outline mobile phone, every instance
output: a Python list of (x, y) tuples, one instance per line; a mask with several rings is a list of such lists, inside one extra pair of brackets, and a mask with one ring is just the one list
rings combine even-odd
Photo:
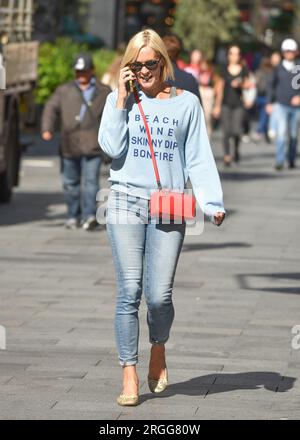
[(134, 80), (129, 80), (126, 84), (126, 86), (127, 90), (131, 93), (133, 93), (136, 88), (136, 84)]

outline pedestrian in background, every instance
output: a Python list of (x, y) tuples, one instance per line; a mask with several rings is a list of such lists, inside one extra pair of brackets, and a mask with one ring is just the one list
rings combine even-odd
[(281, 63), (282, 59), (281, 53), (278, 51), (274, 51), (271, 55), (270, 59), (271, 65), (273, 69), (279, 65)]
[(103, 75), (101, 79), (101, 82), (111, 88), (111, 90), (115, 90), (118, 86), (118, 84), (120, 69), (121, 62), (124, 54), (125, 47), (121, 43), (118, 47), (116, 56), (115, 57), (110, 65), (106, 71)]
[(270, 57), (263, 57), (259, 66), (255, 73), (257, 88), (256, 106), (258, 114), (258, 122), (257, 126), (256, 131), (253, 135), (253, 141), (261, 141), (264, 137), (267, 142), (271, 141), (270, 140), (268, 135), (269, 121), (269, 116), (266, 111), (266, 98), (268, 86), (270, 81), (273, 70)]
[(103, 75), (101, 79), (102, 83), (108, 86), (113, 90), (118, 87), (118, 83), (120, 68), (122, 57), (122, 55), (117, 55), (107, 70)]
[(298, 133), (300, 117), (300, 91), (298, 82), (299, 71), (296, 67), (296, 60), (298, 53), (298, 45), (296, 41), (292, 39), (286, 39), (282, 42), (281, 49), (283, 59), (281, 63), (274, 69), (268, 89), (266, 110), (268, 114), (274, 114), (276, 122), (276, 162), (275, 166), (276, 170), (282, 170), (286, 159), (286, 153), (289, 164), (289, 168), (294, 168), (297, 154)]
[(234, 143), (234, 159), (237, 163), (240, 157), (239, 154), (239, 149), (243, 126), (244, 109), (243, 98), (243, 89), (248, 87), (247, 78), (248, 80), (248, 69), (243, 63), (240, 48), (235, 44), (228, 47), (227, 58), (227, 65), (222, 68), (220, 73), (221, 79), (218, 88), (214, 113), (217, 118), (221, 114), (223, 134), (224, 160), (224, 166), (230, 166), (232, 161), (231, 146), (231, 138)]
[[(162, 188), (184, 191), (189, 176), (197, 200), (204, 213), (218, 226), (225, 217), (221, 184), (206, 130), (203, 111), (198, 98), (192, 93), (170, 85), (166, 80), (174, 77), (172, 64), (163, 41), (155, 31), (149, 29), (138, 33), (129, 42), (122, 62), (118, 89), (108, 96), (99, 131), (99, 142), (105, 152), (113, 158), (109, 180), (112, 184), (107, 204), (106, 227), (111, 245), (116, 273), (118, 292), (115, 319), (115, 328), (119, 362), (123, 369), (123, 391), (117, 399), (118, 405), (137, 405), (139, 400), (138, 392), (139, 382), (136, 370), (138, 358), (139, 324), (138, 313), (143, 290), (147, 304), (147, 320), (149, 331), (149, 341), (152, 345), (148, 376), (148, 385), (151, 392), (160, 393), (168, 386), (168, 375), (165, 356), (165, 345), (168, 340), (174, 316), (172, 297), (175, 273), (185, 234), (186, 222), (161, 223), (149, 213), (149, 201), (151, 192), (157, 189), (157, 185), (146, 135), (142, 136), (144, 126), (137, 100), (141, 105), (148, 121), (153, 140), (159, 140), (161, 146), (155, 149)], [(128, 81), (135, 81), (137, 92), (134, 96), (128, 87)], [(171, 142), (177, 142), (170, 156), (169, 147)]]
[(170, 84), (183, 89), (189, 91), (194, 94), (199, 98), (201, 103), (201, 95), (200, 97), (198, 82), (192, 74), (185, 71), (178, 67), (177, 63), (180, 53), (182, 49), (182, 45), (181, 41), (178, 36), (173, 34), (174, 35), (167, 35), (162, 38), (167, 50), (170, 59), (172, 63), (174, 75), (174, 80), (169, 80)]
[(255, 116), (255, 112), (256, 108), (255, 106), (257, 94), (257, 84), (255, 74), (251, 71), (248, 72), (247, 88), (243, 88), (242, 93), (242, 98), (244, 109), (243, 126), (243, 130), (242, 141), (246, 143), (250, 143), (251, 128), (251, 124)]
[(210, 138), (212, 134), (212, 121), (217, 90), (218, 82), (220, 79), (216, 73), (211, 63), (207, 60), (203, 59), (200, 64), (199, 83), (199, 89), (202, 101), (203, 108), (206, 122), (207, 131)]
[[(271, 140), (275, 140), (277, 127), (276, 118), (276, 112), (271, 112), (271, 114), (267, 113), (269, 118), (268, 129), (268, 138)], [(278, 51), (274, 51), (271, 55), (270, 60), (272, 68), (272, 71), (281, 63), (282, 59), (281, 53)], [(272, 73), (271, 72), (270, 78), (268, 82), (268, 87), (269, 87), (272, 75)]]
[(183, 69), (187, 72), (193, 75), (197, 81), (199, 83), (200, 66), (202, 59), (203, 61), (203, 56), (202, 51), (198, 49), (195, 49), (191, 52), (190, 57), (190, 63)]
[(74, 65), (75, 79), (58, 87), (45, 106), (42, 117), (42, 138), (47, 141), (52, 139), (57, 118), (61, 120), (62, 129), (60, 150), (62, 166), (63, 187), (68, 210), (65, 226), (69, 229), (74, 229), (81, 226), (85, 230), (92, 230), (98, 225), (96, 218), (96, 195), (99, 189), (99, 177), (102, 160), (107, 160), (107, 156), (99, 148), (97, 136), (102, 113), (107, 96), (111, 89), (96, 79), (92, 57), (88, 54), (82, 54), (77, 57)]

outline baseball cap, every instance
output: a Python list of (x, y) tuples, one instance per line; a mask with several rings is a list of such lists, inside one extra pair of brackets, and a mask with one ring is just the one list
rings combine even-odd
[(83, 70), (81, 71), (93, 69), (94, 67), (93, 59), (92, 59), (91, 55), (87, 54), (80, 54), (76, 56), (74, 64), (74, 70)]
[(297, 42), (293, 39), (285, 39), (282, 43), (281, 47), (281, 51), (296, 51), (298, 50), (298, 46)]

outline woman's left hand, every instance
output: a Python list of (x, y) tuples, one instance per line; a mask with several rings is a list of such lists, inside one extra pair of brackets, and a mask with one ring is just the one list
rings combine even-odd
[(225, 217), (225, 213), (223, 212), (217, 212), (214, 216), (214, 221), (217, 226), (220, 226), (222, 223)]

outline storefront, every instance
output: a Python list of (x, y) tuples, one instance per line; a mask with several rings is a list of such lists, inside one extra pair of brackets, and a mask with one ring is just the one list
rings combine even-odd
[(134, 34), (144, 27), (150, 27), (162, 34), (169, 30), (174, 23), (174, 18), (178, 1), (174, 0), (127, 0), (125, 6), (125, 29), (124, 37), (126, 41)]
[[(69, 34), (76, 40), (76, 36), (89, 42), (93, 38), (110, 48), (117, 48), (120, 43), (127, 42), (131, 36), (145, 27), (150, 27), (162, 34), (172, 30), (175, 19), (177, 6), (181, 0), (76, 0), (76, 2), (69, 0), (60, 1), (54, 0), (50, 3), (46, 0), (36, 0), (37, 7), (35, 28), (38, 39), (54, 39), (57, 34)], [(245, 31), (269, 45), (274, 43), (273, 36), (281, 38), (282, 34), (297, 33), (297, 27), (293, 19), (297, 4), (300, 10), (300, 0), (235, 0), (240, 12), (240, 24)], [(85, 39), (81, 34), (85, 34)]]

